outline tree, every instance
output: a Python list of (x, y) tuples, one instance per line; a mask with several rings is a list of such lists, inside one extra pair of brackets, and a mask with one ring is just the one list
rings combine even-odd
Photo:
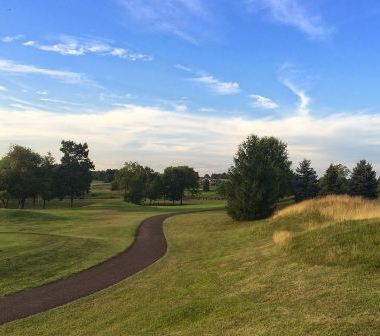
[(9, 200), (11, 197), (11, 196), (8, 191), (4, 190), (0, 190), (0, 200), (3, 207), (3, 208), (7, 208), (8, 206)]
[(165, 194), (170, 201), (174, 202), (179, 200), (182, 206), (183, 203), (184, 192), (186, 189), (192, 191), (190, 192), (195, 192), (198, 187), (198, 183), (199, 177), (198, 173), (194, 171), (194, 169), (187, 166), (180, 166), (176, 167), (169, 167), (165, 169), (162, 177)]
[(124, 191), (124, 202), (130, 202), (136, 204), (141, 204), (146, 194), (146, 181), (147, 177), (145, 168), (136, 162), (126, 162), (122, 168), (115, 174), (115, 181), (120, 189)]
[(56, 173), (57, 165), (53, 156), (49, 153), (42, 158), (42, 162), (39, 171), (39, 189), (38, 193), (43, 201), (43, 208), (46, 209), (46, 202), (52, 199), (55, 195)]
[(376, 176), (376, 172), (373, 170), (372, 165), (365, 160), (360, 160), (357, 164), (355, 168), (353, 169), (350, 181), (349, 182), (349, 194), (353, 196), (362, 196), (366, 198), (377, 198), (378, 194), (378, 182)]
[(18, 199), (18, 207), (22, 209), (25, 207), (25, 202), (28, 197), (35, 197), (37, 193), (38, 179), (38, 170), (42, 160), (41, 156), (30, 149), (19, 145), (16, 145), (11, 147), (10, 151), (0, 161), (0, 170), (1, 190), (5, 191), (12, 197)]
[(70, 196), (70, 206), (73, 207), (73, 201), (75, 197), (80, 197), (89, 192), (92, 179), (91, 171), (95, 168), (93, 163), (89, 158), (89, 151), (87, 143), (76, 143), (72, 141), (68, 141), (62, 140), (60, 151), (64, 154), (61, 159), (61, 163), (58, 167), (57, 172), (57, 194), (62, 198), (66, 196)]
[(325, 173), (323, 177), (321, 178), (319, 183), (320, 187), (320, 195), (339, 194), (346, 194), (348, 191), (348, 178), (349, 172), (348, 168), (341, 164), (333, 165), (335, 164), (330, 164)]
[(209, 179), (205, 178), (206, 179), (203, 179), (202, 183), (204, 193), (205, 192), (209, 192), (210, 190), (210, 183)]
[(240, 145), (237, 153), (234, 158), (234, 164), (229, 171), (229, 181), (227, 185), (227, 211), (230, 216), (237, 220), (247, 220), (264, 218), (272, 214), (279, 199), (288, 193), (291, 179), (291, 172), (290, 167), (291, 163), (288, 158), (287, 145), (274, 137), (261, 137), (251, 135)]
[(163, 195), (164, 191), (162, 178), (160, 174), (156, 172), (154, 172), (150, 180), (148, 187), (147, 197), (149, 198), (150, 202), (160, 199)]
[(311, 161), (305, 159), (300, 162), (297, 168), (294, 176), (293, 185), (293, 189), (296, 203), (308, 199), (313, 198), (317, 196), (319, 191), (318, 184), (318, 178), (315, 170), (311, 166)]

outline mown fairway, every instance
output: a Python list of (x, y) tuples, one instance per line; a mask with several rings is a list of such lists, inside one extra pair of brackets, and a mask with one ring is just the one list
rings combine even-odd
[[(119, 195), (112, 195), (108, 190), (108, 185), (97, 184), (89, 199), (77, 201), (78, 208), (71, 210), (67, 208), (68, 202), (53, 202), (48, 210), (32, 210), (0, 209), (0, 296), (8, 294), (25, 288), (32, 287), (57, 279), (91, 266), (104, 260), (123, 250), (132, 243), (136, 228), (143, 219), (156, 214), (174, 211), (188, 211), (210, 207), (223, 207), (223, 202), (207, 202), (201, 203), (194, 201), (187, 205), (171, 207), (161, 207), (133, 206), (120, 201)], [(102, 199), (102, 197), (115, 197), (119, 199)]]
[[(11, 335), (205, 335), (377, 335), (380, 327), (380, 273), (380, 232), (378, 204), (352, 202), (348, 199), (331, 199), (324, 202), (284, 209), (274, 218), (265, 221), (237, 223), (232, 221), (221, 211), (216, 211), (175, 217), (168, 220), (165, 229), (169, 244), (169, 254), (147, 269), (113, 287), (68, 305), (22, 320), (3, 325), (0, 329), (0, 334)], [(343, 208), (352, 220), (339, 217)]]

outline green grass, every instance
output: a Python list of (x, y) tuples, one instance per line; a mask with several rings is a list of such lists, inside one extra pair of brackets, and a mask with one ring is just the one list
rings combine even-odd
[[(222, 202), (190, 202), (183, 206), (152, 207), (127, 204), (111, 197), (107, 199), (96, 199), (91, 202), (84, 200), (76, 200), (78, 208), (68, 209), (65, 201), (56, 207), (51, 207), (46, 210), (32, 210), (0, 209), (0, 296), (62, 278), (98, 263), (120, 252), (132, 243), (137, 226), (144, 219), (150, 216), (161, 213), (200, 210), (224, 207)], [(103, 197), (107, 197), (107, 189), (99, 183), (95, 188), (103, 188)]]
[(165, 231), (169, 244), (168, 254), (149, 268), (110, 288), (62, 307), (19, 321), (0, 326), (0, 334), (9, 335), (361, 335), (366, 336), (379, 335), (380, 325), (380, 278), (379, 269), (380, 251), (379, 247), (380, 225), (377, 219), (340, 222), (327, 222), (317, 215), (303, 215), (279, 217), (263, 221), (238, 223), (233, 221), (222, 211), (213, 211), (170, 218), (165, 225)]

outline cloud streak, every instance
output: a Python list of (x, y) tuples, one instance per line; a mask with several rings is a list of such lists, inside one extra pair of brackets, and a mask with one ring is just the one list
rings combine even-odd
[(255, 107), (266, 109), (275, 109), (279, 107), (279, 105), (275, 102), (269, 98), (260, 95), (254, 94), (253, 94), (249, 96), (253, 101), (252, 102), (252, 106)]
[[(68, 113), (64, 115), (35, 110), (23, 111), (0, 109), (0, 153), (4, 153), (10, 143), (16, 142), (30, 146), (37, 145), (36, 149), (42, 151), (53, 150), (51, 143), (58, 143), (61, 138), (69, 138), (79, 141), (88, 141), (98, 168), (119, 167), (126, 158), (140, 161), (157, 169), (161, 169), (170, 164), (188, 164), (194, 166), (202, 172), (221, 171), (228, 168), (239, 143), (252, 133), (260, 135), (275, 135), (288, 143), (291, 156), (295, 163), (305, 157), (310, 158), (319, 171), (326, 168), (329, 162), (338, 161), (350, 166), (363, 157), (374, 163), (380, 169), (380, 114), (336, 114), (325, 117), (316, 117), (298, 114), (281, 118), (263, 117), (255, 119), (236, 117), (201, 116), (182, 111), (166, 110), (147, 106), (127, 105), (123, 107), (98, 113)], [(355, 137), (346, 137), (354, 131)]]
[(204, 85), (210, 89), (217, 94), (222, 95), (227, 95), (236, 94), (240, 92), (240, 87), (238, 83), (236, 82), (224, 82), (217, 79), (210, 75), (203, 75), (195, 78), (191, 78), (190, 80)]
[(37, 41), (30, 40), (23, 43), (24, 46), (33, 47), (40, 50), (50, 52), (54, 52), (62, 55), (77, 56), (88, 54), (106, 55), (113, 56), (134, 61), (140, 60), (149, 61), (153, 59), (152, 56), (140, 53), (132, 52), (126, 49), (112, 46), (108, 43), (102, 41), (71, 37), (67, 36), (64, 36), (59, 39), (60, 41), (54, 44), (42, 44)]
[(67, 71), (55, 70), (43, 68), (32, 65), (19, 64), (9, 60), (0, 59), (0, 72), (3, 72), (13, 74), (17, 74), (38, 75), (53, 78), (63, 82), (75, 84), (82, 83), (90, 83), (91, 81), (83, 74), (75, 72)]
[(293, 27), (297, 29), (312, 38), (324, 38), (331, 33), (332, 29), (325, 24), (320, 16), (312, 13), (302, 4), (300, 0), (246, 0), (249, 9), (258, 12), (264, 11), (268, 13), (272, 20), (281, 24)]
[(127, 12), (130, 18), (137, 23), (143, 26), (148, 30), (170, 34), (175, 36), (187, 42), (194, 44), (198, 44), (199, 40), (203, 38), (206, 31), (199, 26), (209, 22), (209, 14), (201, 0), (120, 0), (120, 2)]

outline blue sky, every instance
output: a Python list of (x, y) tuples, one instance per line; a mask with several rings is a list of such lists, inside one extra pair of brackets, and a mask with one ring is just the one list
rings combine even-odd
[(17, 143), (29, 146), (41, 152), (51, 151), (58, 157), (57, 149), (62, 138), (88, 142), (97, 168), (119, 167), (124, 161), (137, 160), (161, 171), (166, 165), (185, 164), (194, 166), (201, 172), (221, 172), (228, 168), (238, 145), (249, 134), (274, 135), (288, 142), (291, 158), (295, 163), (305, 157), (310, 158), (320, 173), (330, 162), (342, 162), (350, 168), (359, 159), (366, 158), (380, 170), (380, 73), (379, 60), (380, 2), (372, 0), (360, 2), (352, 0), (320, 1), (282, 0), (94, 0), (20, 1), (2, 0), (0, 12), (0, 155), (4, 154), (11, 144)]

